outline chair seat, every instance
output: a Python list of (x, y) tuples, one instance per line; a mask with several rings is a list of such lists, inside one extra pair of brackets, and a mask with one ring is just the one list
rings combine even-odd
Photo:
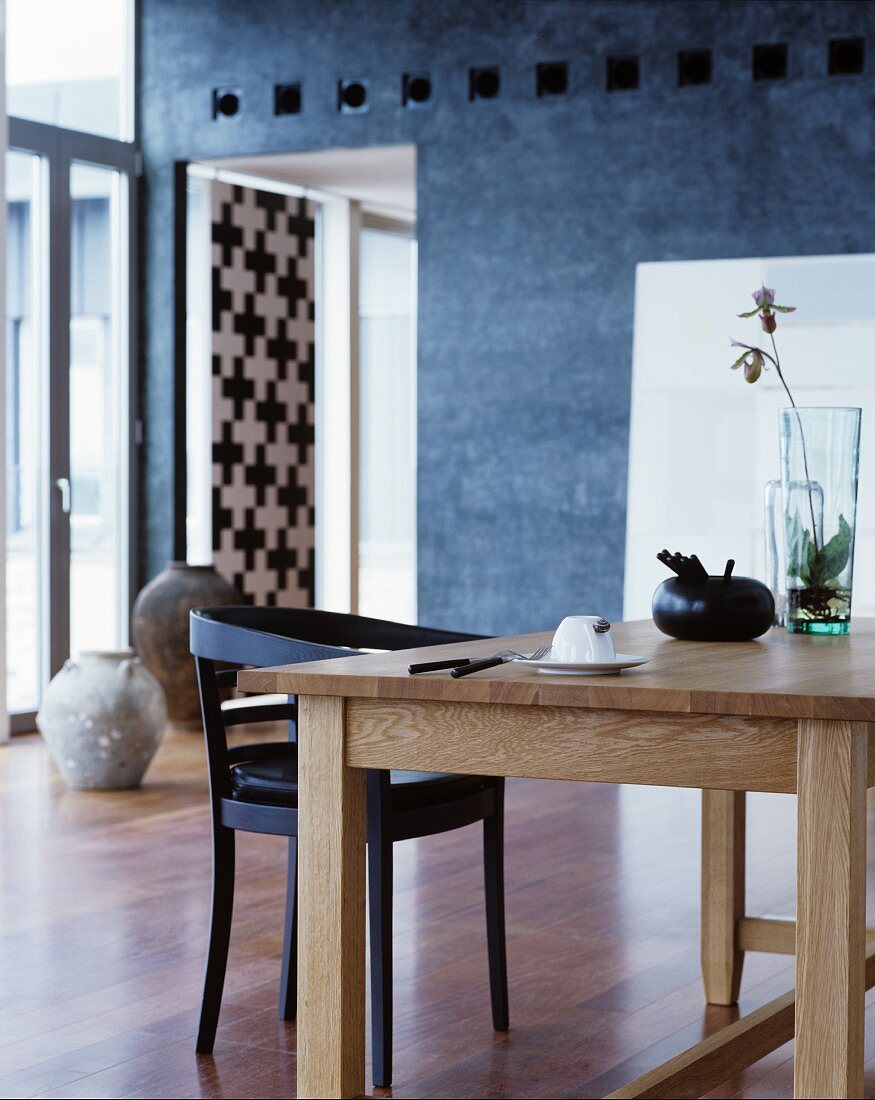
[[(231, 768), (231, 794), (235, 800), (295, 807), (298, 802), (297, 755), (285, 755), (241, 763)], [(488, 781), (483, 777), (431, 772), (392, 771), (390, 774), (394, 809), (399, 810), (427, 807), (467, 796), (482, 790)]]

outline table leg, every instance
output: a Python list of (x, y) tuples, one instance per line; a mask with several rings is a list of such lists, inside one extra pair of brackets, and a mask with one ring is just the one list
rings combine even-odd
[(365, 987), (365, 771), (344, 765), (345, 699), (331, 697), (305, 696), (299, 698), (299, 839), (298, 1098), (350, 1097), (364, 1094)]
[(745, 793), (737, 791), (702, 790), (702, 886), (701, 909), (701, 965), (706, 998), (710, 1004), (731, 1005), (737, 1001), (741, 981), (744, 953), (738, 946), (738, 923), (744, 915), (745, 873)]
[(797, 887), (795, 1098), (863, 1096), (863, 1063), (865, 932), (866, 811), (868, 726), (864, 723), (802, 719), (798, 731), (798, 854)]

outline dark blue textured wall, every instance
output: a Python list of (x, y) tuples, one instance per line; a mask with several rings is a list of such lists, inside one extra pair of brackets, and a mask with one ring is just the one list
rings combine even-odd
[[(148, 190), (146, 230), (147, 569), (153, 573), (172, 551), (172, 174), (174, 159), (414, 141), (418, 146), (420, 273), (419, 422), (419, 522), (420, 618), (433, 624), (500, 632), (548, 627), (570, 610), (619, 616), (622, 596), (634, 269), (643, 260), (874, 251), (875, 7), (869, 2), (706, 0), (531, 2), (458, 0), (141, 0), (141, 118)], [(827, 39), (867, 34), (871, 53), (863, 76), (826, 76)], [(788, 80), (752, 83), (751, 46), (777, 40), (790, 44)], [(641, 56), (641, 89), (608, 94), (604, 89), (605, 54), (631, 51)], [(677, 88), (677, 49), (713, 48), (715, 72), (710, 86)], [(533, 94), (536, 61), (568, 60), (571, 86), (566, 97), (538, 101)], [(340, 116), (335, 109), (337, 78), (346, 75), (370, 78), (370, 113)], [(404, 111), (399, 104), (400, 73), (410, 68), (432, 73), (434, 101), (424, 110)], [(491, 102), (467, 102), (467, 68), (479, 64), (501, 65), (502, 94)], [(224, 82), (243, 88), (243, 108), (236, 120), (211, 122), (210, 89)], [(272, 85), (294, 79), (303, 81), (304, 113), (279, 119), (272, 115)]]

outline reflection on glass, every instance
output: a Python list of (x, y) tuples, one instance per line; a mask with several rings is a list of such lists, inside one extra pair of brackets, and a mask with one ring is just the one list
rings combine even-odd
[(41, 681), (42, 553), (44, 532), (43, 499), (44, 476), (41, 461), (41, 393), (44, 376), (41, 352), (40, 280), (40, 158), (17, 152), (7, 154), (7, 405), (6, 409), (7, 455), (7, 681), (8, 707), (11, 712), (33, 711), (39, 706)]
[(71, 170), (72, 219), (71, 234), (70, 425), (71, 539), (70, 584), (70, 652), (117, 648), (126, 642), (124, 625), (127, 600), (126, 540), (123, 519), (126, 508), (126, 360), (122, 352), (119, 301), (119, 173), (108, 169), (73, 163)]
[(131, 0), (7, 0), (7, 111), (11, 115), (130, 141), (131, 65)]
[(360, 452), (359, 609), (361, 614), (407, 622), (416, 622), (416, 369), (415, 346), (416, 295), (416, 242), (409, 237), (389, 232), (365, 229), (360, 238)]

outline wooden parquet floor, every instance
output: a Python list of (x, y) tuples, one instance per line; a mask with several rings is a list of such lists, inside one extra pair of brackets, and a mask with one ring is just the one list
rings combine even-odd
[[(138, 792), (85, 794), (66, 791), (38, 737), (20, 738), (0, 750), (0, 1097), (292, 1097), (295, 1092), (295, 1029), (276, 1020), (285, 848), (282, 839), (242, 835), (238, 843), (238, 894), (225, 999), (214, 1058), (195, 1057), (193, 1047), (209, 909), (210, 850), (206, 778), (200, 737), (172, 731)], [(698, 972), (699, 795), (693, 791), (511, 781), (507, 807), (507, 896), (512, 1030), (505, 1036), (491, 1032), (488, 1002), (479, 828), (475, 827), (397, 846), (395, 960), (396, 1097), (599, 1097), (733, 1018), (732, 1010), (705, 1008)], [(794, 798), (749, 795), (748, 912), (792, 914), (794, 901)], [(792, 1044), (717, 1089), (713, 1097), (791, 1097)], [(748, 955), (740, 1011), (748, 1012), (793, 984), (791, 958)], [(869, 995), (867, 1095), (875, 1097), (875, 999)]]

